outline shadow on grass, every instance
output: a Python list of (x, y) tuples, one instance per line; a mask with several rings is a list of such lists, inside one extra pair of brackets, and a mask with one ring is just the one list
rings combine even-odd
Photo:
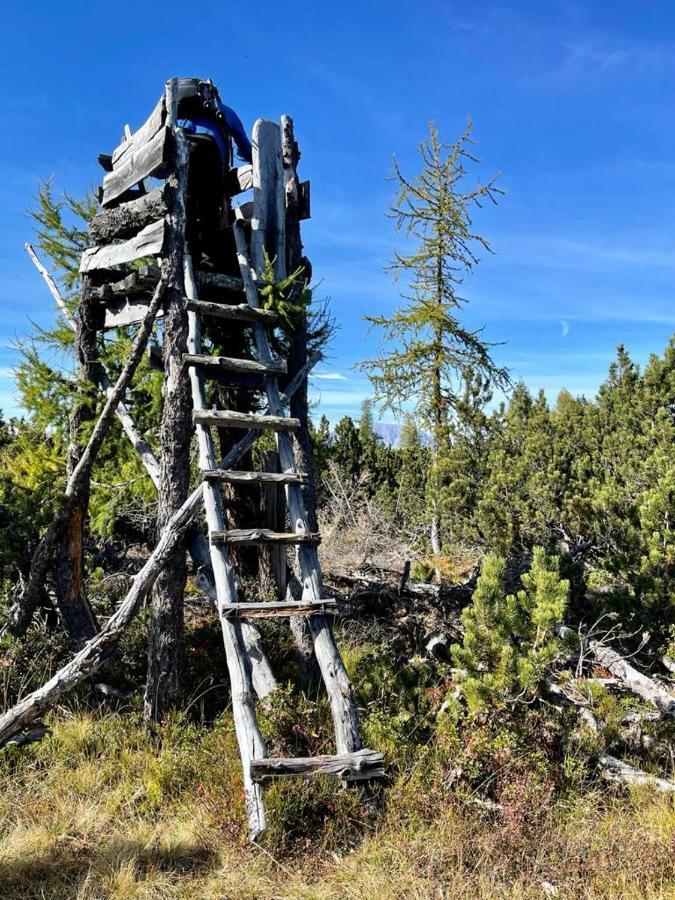
[(123, 869), (133, 872), (138, 881), (160, 880), (164, 884), (174, 876), (178, 877), (204, 871), (214, 864), (216, 856), (212, 849), (198, 846), (191, 842), (183, 844), (177, 842), (169, 847), (149, 846), (147, 841), (118, 837), (95, 846), (75, 838), (65, 838), (44, 851), (25, 855), (14, 860), (0, 862), (0, 897), (4, 900), (28, 900), (49, 898), (100, 897), (102, 884), (110, 885), (114, 882), (116, 873)]

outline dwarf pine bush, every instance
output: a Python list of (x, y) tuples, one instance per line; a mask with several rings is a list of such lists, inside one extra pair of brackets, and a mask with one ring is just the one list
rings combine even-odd
[(535, 548), (530, 571), (522, 576), (523, 588), (515, 594), (506, 594), (504, 585), (505, 561), (493, 555), (487, 558), (478, 581), (472, 604), (463, 611), (462, 618), (465, 632), (462, 645), (453, 648), (454, 661), (464, 672), (463, 688), (469, 710), (475, 712), (485, 708), (532, 701), (542, 680), (559, 654), (560, 642), (555, 633), (555, 628), (563, 619), (569, 597), (569, 581), (560, 578), (557, 558), (548, 556), (542, 548)]

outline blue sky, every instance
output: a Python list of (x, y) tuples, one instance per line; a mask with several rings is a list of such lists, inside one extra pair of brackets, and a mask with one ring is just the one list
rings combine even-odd
[(385, 181), (394, 152), (405, 172), (416, 171), (415, 147), (434, 118), (446, 140), (459, 135), (467, 115), (473, 116), (484, 178), (499, 170), (506, 195), (497, 208), (480, 211), (475, 222), (495, 249), (466, 284), (466, 323), (484, 327), (487, 339), (503, 342), (496, 357), (534, 389), (542, 387), (553, 400), (561, 387), (592, 396), (621, 341), (640, 362), (662, 349), (675, 328), (675, 11), (672, 2), (528, 2), (474, 4), (437, 0), (326, 4), (302, 1), (291, 6), (260, 0), (254, 4), (202, 3), (36, 3), (3, 8), (4, 40), (0, 52), (3, 99), (3, 139), (0, 145), (0, 409), (16, 412), (11, 373), (15, 339), (54, 316), (51, 300), (22, 249), (32, 229), (25, 213), (39, 180), (53, 175), (58, 186), (77, 194), (101, 180), (95, 157), (118, 144), (123, 124), (141, 125), (168, 76), (194, 74), (215, 79), (225, 101), (237, 109), (248, 129), (256, 118), (292, 114), (303, 153), (301, 174), (312, 181), (313, 219), (304, 226), (305, 247), (340, 327), (328, 361), (320, 367), (312, 390), (331, 421), (346, 413), (357, 414), (369, 383), (351, 367), (378, 349), (376, 335), (368, 335), (363, 313), (389, 313), (397, 302), (397, 290), (383, 270), (397, 241), (385, 212), (392, 186)]

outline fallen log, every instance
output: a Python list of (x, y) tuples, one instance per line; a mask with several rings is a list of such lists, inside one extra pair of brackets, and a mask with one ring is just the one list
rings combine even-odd
[(656, 681), (640, 672), (615, 650), (597, 641), (589, 641), (588, 648), (597, 662), (618, 678), (633, 692), (654, 706), (664, 715), (675, 718), (675, 696)]
[(670, 793), (675, 792), (675, 783), (652, 775), (636, 768), (607, 753), (602, 753), (598, 759), (598, 763), (602, 770), (602, 777), (611, 782), (620, 783), (630, 787), (648, 785), (652, 787), (659, 793)]

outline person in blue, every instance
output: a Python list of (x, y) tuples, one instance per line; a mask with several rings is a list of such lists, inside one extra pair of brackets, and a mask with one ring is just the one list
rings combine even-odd
[(238, 274), (238, 266), (231, 228), (232, 210), (226, 188), (228, 175), (233, 162), (232, 143), (236, 147), (237, 155), (245, 162), (252, 163), (252, 146), (241, 120), (234, 110), (222, 102), (213, 83), (195, 78), (178, 79), (178, 110), (177, 123), (187, 135), (189, 150), (188, 188), (187, 197), (187, 240), (195, 267), (209, 269), (230, 274)]
[[(229, 143), (230, 138), (234, 141), (240, 158), (247, 163), (252, 163), (252, 146), (241, 120), (235, 111), (221, 101), (217, 91), (210, 81), (205, 82), (195, 78), (185, 78), (178, 81), (179, 100), (178, 109), (178, 123), (186, 132), (208, 134), (214, 139), (219, 148), (224, 165), (229, 165), (231, 157)], [(186, 117), (181, 117), (184, 112)]]

